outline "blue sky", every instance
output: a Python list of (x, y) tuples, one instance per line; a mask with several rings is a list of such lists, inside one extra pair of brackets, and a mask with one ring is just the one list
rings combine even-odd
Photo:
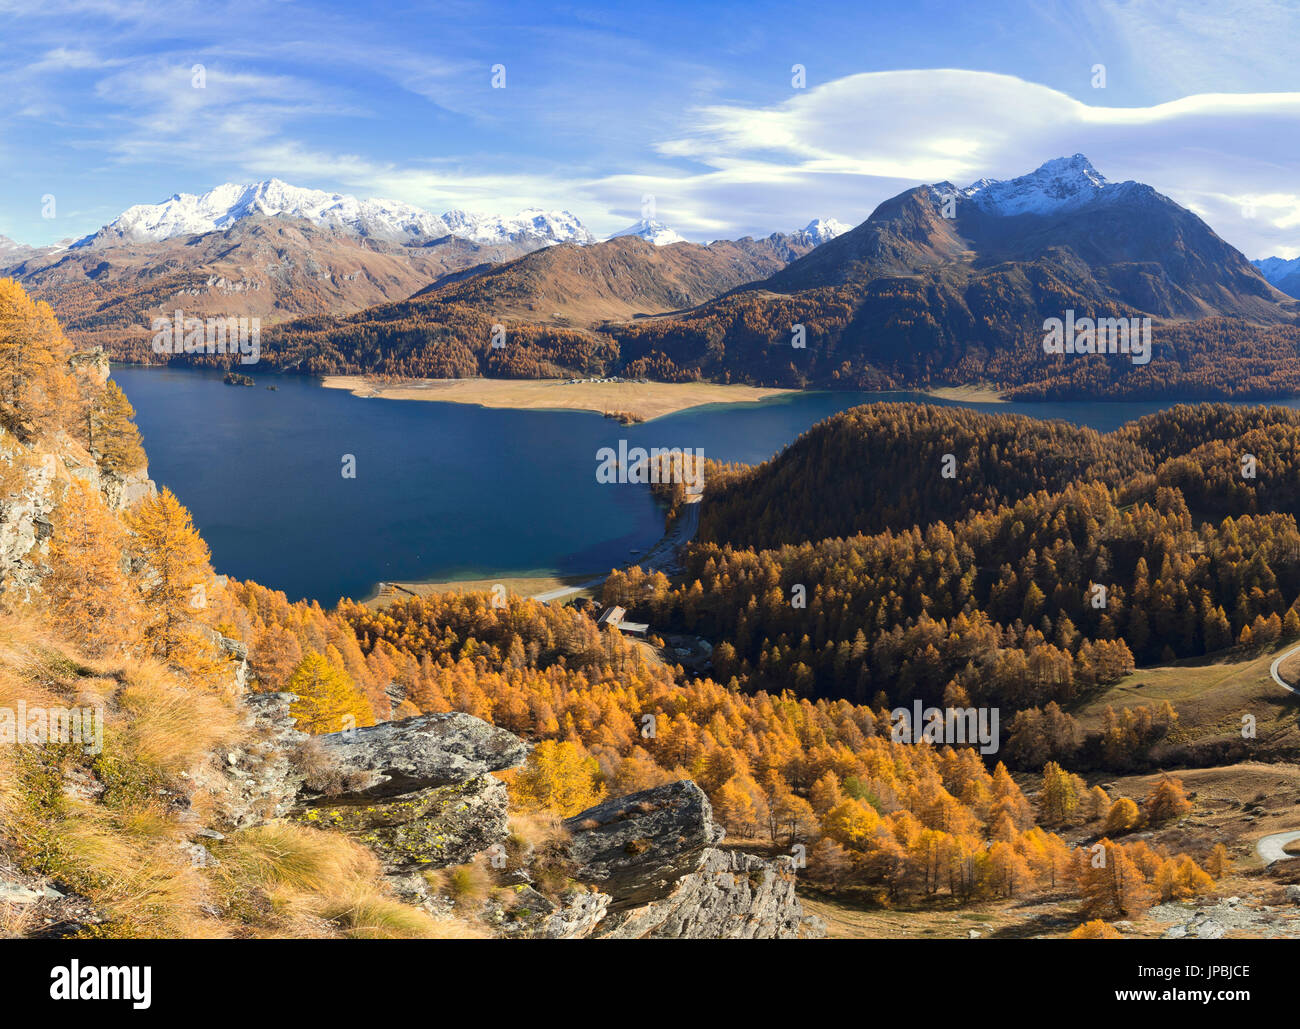
[[(657, 218), (697, 240), (792, 229), (817, 216), (858, 223), (882, 200), (920, 182), (1013, 176), (1054, 157), (1083, 151), (1109, 179), (1140, 178), (1194, 210), (1249, 257), (1300, 255), (1300, 2), (1066, 2), (623, 4), (191, 2), (127, 0), (1, 1), (0, 234), (35, 245), (87, 234), (130, 205), (273, 175), (298, 185), (402, 200), (439, 212), (454, 207), (503, 214), (528, 206), (567, 208), (602, 235), (639, 218), (643, 195), (654, 195)], [(492, 65), (505, 65), (505, 89), (492, 89)], [(791, 85), (796, 63), (806, 68), (806, 88)], [(191, 85), (195, 64), (205, 67), (206, 88)], [(53, 219), (41, 216), (46, 195), (55, 197)], [(1105, 88), (1095, 87), (1095, 65), (1105, 65)]]

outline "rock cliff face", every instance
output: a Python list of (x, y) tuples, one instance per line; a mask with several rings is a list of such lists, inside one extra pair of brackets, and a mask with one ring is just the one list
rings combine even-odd
[[(149, 478), (146, 466), (122, 476), (107, 473), (77, 444), (61, 434), (52, 448), (36, 450), (19, 447), (13, 460), (18, 465), (15, 485), (0, 505), (0, 580), (27, 589), (36, 585), (44, 574), (44, 564), (55, 513), (70, 479), (81, 479), (100, 491), (113, 511), (122, 511), (155, 492), (156, 486)], [(0, 430), (0, 442), (12, 442), (12, 436)]]
[[(62, 431), (29, 445), (19, 441), (13, 434), (0, 428), (0, 459), (6, 488), (0, 492), (0, 583), (27, 591), (38, 584), (45, 571), (44, 565), (55, 512), (71, 479), (84, 481), (100, 492), (112, 511), (123, 512), (157, 491), (145, 465), (121, 475), (104, 470), (84, 447)], [(76, 372), (102, 387), (109, 375), (108, 361), (100, 351), (78, 354), (73, 363)]]
[[(318, 737), (306, 737), (292, 729), (289, 694), (251, 694), (247, 701), (260, 741), (219, 763), (220, 789), (232, 828), (286, 814), (304, 823), (347, 834), (377, 854), (397, 897), (442, 915), (453, 907), (434, 871), (464, 864), (482, 853), (503, 859), (510, 834), (506, 785), (490, 774), (525, 762), (530, 746), (510, 733), (461, 712), (422, 716)], [(710, 802), (696, 783), (682, 781), (602, 803), (566, 821), (559, 860), (564, 882), (557, 887), (552, 862), (548, 896), (534, 880), (535, 870), (526, 859), (504, 874), (511, 899), (509, 911), (494, 899), (463, 915), (480, 919), (504, 936), (535, 938), (798, 938), (824, 935), (823, 925), (805, 917), (795, 891), (795, 870), (789, 857), (772, 860), (721, 848), (722, 830), (713, 823)]]

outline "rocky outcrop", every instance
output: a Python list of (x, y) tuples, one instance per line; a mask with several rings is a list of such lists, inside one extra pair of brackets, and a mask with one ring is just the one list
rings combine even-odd
[(420, 716), (316, 738), (327, 759), (339, 770), (359, 776), (354, 790), (370, 797), (404, 794), (420, 788), (461, 783), (486, 773), (516, 766), (526, 760), (530, 747), (512, 734), (459, 711)]
[[(311, 738), (292, 729), (291, 694), (276, 693), (247, 696), (253, 741), (223, 757), (213, 779), (229, 825), (236, 828), (286, 814), (302, 823), (345, 833), (376, 854), (397, 897), (441, 915), (450, 911), (485, 922), (501, 935), (534, 938), (793, 938), (822, 936), (825, 927), (805, 916), (795, 891), (795, 870), (789, 857), (769, 859), (724, 848), (707, 796), (694, 782), (683, 781), (604, 802), (568, 820), (545, 869), (515, 851), (507, 868), (508, 800), (505, 784), (490, 773), (522, 764), (530, 746), (509, 732), (460, 712), (427, 715)], [(466, 864), (487, 853), (499, 888), (487, 901), (452, 901), (434, 871)]]
[(572, 876), (612, 896), (605, 917), (593, 928), (592, 935), (611, 938), (815, 938), (826, 934), (823, 923), (804, 914), (795, 889), (795, 868), (789, 856), (773, 860), (718, 847), (724, 832), (713, 823), (711, 805), (702, 790), (692, 781), (682, 781), (605, 802), (566, 821), (565, 826), (573, 837), (568, 851), (576, 866)]
[(313, 738), (298, 758), (306, 771), (295, 816), (304, 823), (344, 832), (376, 854), (397, 896), (439, 913), (448, 906), (424, 873), (461, 864), (505, 841), (509, 833), (506, 785), (488, 773), (522, 764), (531, 748), (514, 735), (464, 713), (452, 712), (421, 716)]
[(722, 838), (722, 831), (713, 824), (711, 806), (705, 793), (692, 781), (682, 781), (632, 795), (609, 800), (565, 821), (565, 827), (572, 837), (568, 853), (577, 866), (573, 876), (617, 898), (611, 908), (616, 911), (662, 899), (677, 880), (699, 868), (704, 851)]
[(614, 913), (598, 928), (597, 935), (612, 938), (767, 939), (818, 938), (825, 935), (825, 925), (813, 917), (805, 916), (796, 894), (793, 859), (784, 855), (771, 860), (738, 851), (709, 848), (703, 852), (698, 870), (680, 878), (666, 897), (635, 908)]
[(251, 731), (245, 744), (218, 754), (197, 776), (198, 784), (209, 790), (218, 801), (219, 825), (230, 828), (244, 828), (287, 815), (294, 807), (307, 774), (299, 755), (308, 746), (310, 737), (294, 728), (295, 720), (290, 713), (290, 705), (295, 698), (289, 693), (253, 693), (244, 696), (247, 723)]
[(11, 433), (0, 429), (0, 459), (10, 488), (0, 498), (0, 583), (26, 592), (36, 587), (47, 570), (45, 562), (57, 510), (71, 479), (84, 481), (99, 491), (112, 511), (122, 512), (157, 491), (145, 465), (124, 474), (104, 470), (82, 446), (62, 431), (36, 448), (22, 443)]
[(102, 473), (100, 479), (100, 487), (111, 509), (118, 511), (130, 509), (143, 500), (156, 493), (156, 485), (149, 476), (147, 465), (136, 469), (119, 474), (111, 472)]

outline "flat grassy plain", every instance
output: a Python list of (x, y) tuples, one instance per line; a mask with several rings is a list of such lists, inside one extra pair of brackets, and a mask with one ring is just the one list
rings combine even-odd
[[(508, 594), (528, 597), (566, 587), (576, 586), (592, 579), (591, 574), (578, 576), (498, 577), (468, 580), (437, 582), (394, 582), (389, 584), (397, 588), (392, 593), (384, 595), (373, 595), (364, 601), (365, 605), (375, 608), (382, 608), (395, 601), (411, 595), (424, 596), (454, 592), (489, 592), (498, 584), (504, 586)], [(566, 596), (566, 600), (579, 596), (590, 596), (592, 591), (580, 591)]]
[(364, 376), (332, 375), (323, 378), (325, 388), (347, 389), (357, 396), (473, 404), (493, 408), (569, 410), (585, 410), (601, 413), (627, 412), (643, 422), (704, 404), (752, 403), (796, 392), (792, 390), (696, 382), (689, 383), (637, 382), (569, 382), (560, 379), (526, 380), (474, 378), (413, 380), (399, 383), (376, 382)]

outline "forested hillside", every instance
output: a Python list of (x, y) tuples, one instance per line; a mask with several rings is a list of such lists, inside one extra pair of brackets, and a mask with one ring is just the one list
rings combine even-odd
[[(1065, 705), (1139, 664), (1195, 656), (1300, 633), (1300, 542), (1295, 513), (1300, 500), (1300, 415), (1287, 409), (1177, 408), (1141, 420), (1105, 437), (1089, 430), (912, 405), (876, 405), (841, 414), (816, 427), (768, 464), (713, 481), (698, 544), (691, 548), (683, 583), (649, 607), (660, 620), (724, 641), (715, 660), (721, 673), (768, 688), (791, 683), (805, 696), (940, 700), (950, 694), (1019, 709), (1055, 702)], [(883, 509), (869, 503), (877, 488), (886, 499)], [(951, 478), (944, 478), (944, 455), (952, 454)]]

